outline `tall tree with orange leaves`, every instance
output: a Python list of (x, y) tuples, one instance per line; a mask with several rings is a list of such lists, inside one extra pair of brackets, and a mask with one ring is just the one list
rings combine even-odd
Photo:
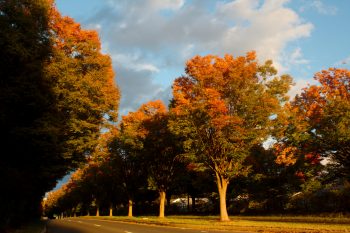
[[(2, 51), (1, 55), (0, 84), (0, 124), (4, 140), (0, 141), (4, 156), (0, 163), (0, 184), (7, 192), (0, 192), (0, 229), (4, 225), (20, 223), (24, 219), (28, 219), (27, 212), (38, 213), (40, 203), (45, 192), (53, 188), (57, 180), (63, 176), (71, 169), (75, 167), (89, 155), (96, 145), (98, 136), (102, 128), (108, 127), (109, 123), (117, 121), (117, 113), (119, 101), (119, 90), (115, 84), (110, 57), (101, 53), (101, 47), (97, 32), (85, 30), (71, 18), (61, 16), (54, 5), (54, 0), (16, 0), (12, 1), (0, 1), (0, 46)], [(22, 195), (22, 189), (27, 190), (28, 194)]]
[(274, 125), (278, 123), (281, 111), (281, 104), (288, 99), (286, 95), (292, 82), (291, 76), (284, 75), (278, 78), (270, 60), (261, 65), (257, 62), (255, 52), (250, 52), (245, 56), (235, 57), (228, 55), (222, 58), (211, 55), (202, 57), (197, 56), (189, 60), (186, 65), (186, 75), (176, 79), (173, 85), (173, 99), (171, 111), (177, 116), (170, 125), (173, 132), (184, 138), (184, 147), (188, 154), (193, 156), (196, 161), (205, 165), (215, 175), (220, 199), (220, 220), (225, 221), (229, 220), (226, 205), (226, 193), (229, 182), (235, 177), (247, 174), (249, 169), (243, 164), (253, 145), (262, 143), (273, 133)]
[(64, 150), (63, 155), (66, 161), (76, 162), (80, 160), (85, 156), (93, 151), (102, 128), (108, 128), (110, 123), (117, 121), (118, 109), (120, 95), (114, 79), (114, 74), (110, 57), (101, 53), (101, 46), (97, 32), (93, 30), (83, 30), (79, 23), (68, 17), (62, 17), (56, 8), (51, 8), (50, 15), (50, 24), (53, 47), (53, 54), (48, 61), (45, 71), (52, 85), (56, 103), (55, 107), (59, 115), (63, 129), (65, 133), (62, 138)]
[(326, 157), (336, 170), (337, 177), (341, 177), (350, 181), (350, 159), (349, 155), (350, 147), (350, 70), (331, 68), (315, 74), (314, 79), (318, 81), (320, 85), (313, 85), (304, 89), (302, 93), (295, 98), (291, 103), (290, 108), (294, 114), (295, 122), (291, 122), (291, 126), (292, 131), (288, 132), (287, 143), (296, 142), (300, 145), (303, 145), (302, 151), (306, 153), (306, 157), (313, 160), (319, 160)]
[(172, 135), (168, 129), (168, 113), (164, 104), (160, 100), (155, 100), (142, 105), (136, 112), (132, 112), (123, 117), (120, 127), (119, 142), (115, 144), (123, 161), (124, 172), (124, 176), (129, 197), (129, 216), (131, 216), (130, 212), (132, 211), (133, 195), (132, 191), (137, 183), (135, 177), (140, 182), (140, 166), (147, 167), (148, 182), (151, 187), (156, 189), (159, 193), (159, 217), (164, 217), (165, 213), (165, 207), (166, 193), (175, 174), (175, 168), (178, 161), (179, 152)]
[[(143, 151), (145, 155), (150, 185), (157, 189), (159, 196), (159, 218), (165, 218), (165, 202), (167, 199), (166, 194), (170, 195), (169, 190), (173, 186), (174, 179), (182, 165), (181, 160), (182, 149), (175, 135), (170, 130), (168, 126), (170, 118), (170, 115), (165, 106), (161, 101), (150, 102), (146, 111), (152, 114), (143, 122), (143, 126), (147, 133), (143, 143), (144, 147)], [(168, 200), (170, 200), (170, 196), (169, 196)]]

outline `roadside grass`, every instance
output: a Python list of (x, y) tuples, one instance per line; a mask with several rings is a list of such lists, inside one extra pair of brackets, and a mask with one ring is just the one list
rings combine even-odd
[(318, 232), (323, 233), (350, 232), (350, 218), (344, 217), (330, 217), (300, 216), (232, 216), (231, 221), (225, 222), (220, 222), (218, 216), (169, 216), (163, 219), (153, 216), (128, 217), (116, 216), (110, 217), (106, 216), (94, 217), (90, 216), (82, 218), (87, 218), (103, 220), (119, 221), (135, 223), (141, 224), (160, 225), (173, 227), (190, 228), (205, 230), (223, 230), (227, 231), (231, 230), (240, 231), (252, 232), (275, 233), (279, 232), (284, 233), (313, 233)]
[(46, 222), (47, 221), (41, 220), (37, 220), (39, 221), (32, 222), (25, 225), (20, 228), (13, 231), (13, 233), (42, 233), (45, 228)]

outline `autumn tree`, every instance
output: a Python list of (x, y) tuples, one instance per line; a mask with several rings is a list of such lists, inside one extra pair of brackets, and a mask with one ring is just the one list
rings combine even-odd
[(91, 157), (86, 164), (75, 171), (70, 177), (67, 183), (65, 184), (57, 190), (49, 193), (45, 205), (47, 217), (55, 214), (59, 216), (64, 212), (67, 216), (76, 216), (77, 213), (90, 215), (90, 210), (93, 205), (97, 217), (100, 215), (100, 208), (102, 204), (110, 204), (110, 213), (111, 215), (114, 200), (115, 200), (114, 196), (121, 196), (117, 189), (120, 189), (118, 177), (114, 167), (111, 166), (109, 154), (106, 145), (108, 141), (108, 137), (106, 134), (102, 134), (99, 140), (99, 143)]
[(144, 115), (139, 112), (131, 112), (127, 115), (122, 117), (122, 119), (119, 125), (119, 131), (115, 131), (112, 139), (109, 144), (111, 155), (111, 159), (115, 168), (119, 170), (121, 185), (127, 197), (128, 213), (128, 217), (133, 217), (133, 207), (138, 189), (139, 189), (145, 186), (147, 182), (147, 169), (143, 169), (144, 162), (142, 151), (143, 145), (142, 141), (145, 136), (145, 132), (141, 128), (142, 121), (144, 120)]
[[(118, 142), (115, 146), (119, 150), (118, 155), (123, 159), (126, 186), (130, 189), (136, 184), (135, 180), (140, 174), (140, 165), (146, 167), (148, 177), (149, 185), (157, 189), (159, 194), (160, 206), (159, 217), (164, 217), (165, 208), (166, 192), (174, 175), (174, 170), (178, 154), (175, 148), (175, 144), (169, 131), (167, 125), (168, 120), (167, 109), (161, 101), (151, 101), (141, 106), (136, 112), (132, 112), (123, 117), (120, 127), (120, 133)], [(128, 202), (132, 205), (132, 199)]]
[(350, 140), (350, 70), (331, 68), (315, 74), (314, 79), (319, 82), (319, 85), (313, 85), (305, 88), (300, 95), (296, 96), (295, 100), (291, 102), (290, 109), (294, 113), (296, 121), (291, 122), (287, 136), (285, 141), (290, 144), (296, 142), (303, 147), (298, 149), (305, 153), (303, 156), (312, 161), (319, 161), (323, 158), (327, 158), (336, 169), (337, 176), (350, 180), (350, 164), (349, 160)]
[(181, 147), (174, 134), (170, 131), (168, 127), (170, 116), (164, 104), (160, 101), (154, 101), (144, 105), (142, 110), (147, 116), (142, 125), (147, 133), (143, 143), (144, 145), (143, 152), (144, 152), (148, 169), (150, 184), (156, 188), (159, 194), (159, 217), (164, 219), (165, 213), (165, 202), (167, 193), (173, 185), (174, 179), (182, 165), (181, 163), (180, 156), (182, 153)]
[[(93, 31), (83, 30), (80, 25), (68, 17), (62, 17), (50, 0), (16, 0), (12, 1), (0, 1), (0, 44), (2, 52), (0, 58), (0, 84), (0, 122), (2, 136), (1, 145), (3, 158), (0, 163), (0, 184), (7, 191), (0, 194), (0, 225), (6, 225), (22, 221), (21, 217), (26, 217), (27, 212), (40, 214), (38, 210), (44, 193), (53, 188), (57, 180), (63, 176), (85, 158), (96, 146), (98, 136), (102, 128), (107, 127), (109, 123), (117, 120), (117, 114), (119, 99), (119, 92), (114, 82), (114, 77), (110, 57), (101, 53), (101, 48), (97, 33)], [(26, 190), (27, 195), (23, 195), (22, 190)]]
[(80, 160), (93, 151), (98, 142), (99, 135), (102, 128), (108, 128), (110, 124), (117, 121), (119, 98), (119, 92), (115, 84), (110, 56), (101, 54), (101, 45), (96, 31), (81, 29), (80, 25), (68, 17), (62, 17), (56, 9), (52, 8), (50, 12), (50, 24), (53, 47), (53, 53), (45, 69), (46, 73), (52, 84), (55, 95), (56, 106), (60, 119), (64, 124), (61, 125), (62, 129), (65, 134), (61, 135), (63, 151), (63, 156), (67, 162), (75, 162)]
[(184, 147), (188, 154), (193, 156), (196, 161), (203, 164), (215, 174), (220, 200), (220, 220), (225, 221), (229, 220), (226, 207), (226, 193), (229, 182), (233, 178), (248, 172), (248, 167), (244, 166), (244, 162), (252, 146), (264, 142), (272, 132), (274, 125), (278, 122), (282, 104), (287, 100), (286, 94), (293, 79), (286, 75), (279, 77), (275, 76), (277, 71), (272, 67), (272, 62), (268, 61), (261, 65), (257, 62), (255, 52), (250, 52), (244, 57), (235, 57), (227, 55), (223, 58), (210, 55), (202, 57), (197, 55), (186, 63), (186, 75), (175, 80), (173, 86), (173, 99), (171, 111), (177, 115), (176, 119), (170, 124), (173, 132), (184, 138)]

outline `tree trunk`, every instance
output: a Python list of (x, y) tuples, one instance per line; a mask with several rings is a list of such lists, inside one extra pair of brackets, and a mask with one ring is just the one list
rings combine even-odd
[(190, 210), (190, 198), (188, 193), (187, 195), (187, 211), (189, 214)]
[(196, 203), (195, 198), (196, 200), (195, 196), (192, 195), (191, 197), (192, 201), (192, 212), (196, 212)]
[(99, 211), (99, 205), (96, 205), (96, 209), (97, 207), (96, 212), (96, 216), (100, 216)]
[(166, 195), (165, 191), (160, 191), (159, 194), (160, 201), (159, 212), (159, 218), (164, 218), (165, 214), (164, 215), (165, 211), (165, 203)]
[(216, 173), (218, 190), (219, 194), (220, 202), (220, 220), (223, 221), (228, 221), (230, 220), (228, 216), (226, 205), (226, 194), (229, 181), (220, 175), (221, 174)]
[(130, 199), (128, 201), (128, 217), (133, 217), (133, 201), (134, 200)]
[(112, 217), (113, 215), (113, 204), (110, 204), (109, 212), (109, 216)]

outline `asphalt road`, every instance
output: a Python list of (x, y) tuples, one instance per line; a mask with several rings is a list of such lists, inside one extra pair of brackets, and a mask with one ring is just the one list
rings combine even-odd
[[(50, 233), (224, 233), (221, 231), (208, 231), (196, 229), (180, 228), (160, 226), (153, 226), (140, 224), (119, 222), (114, 221), (86, 219), (74, 218), (69, 219), (57, 220), (50, 220), (48, 223), (47, 232)], [(241, 232), (228, 231), (232, 233), (241, 233)]]

